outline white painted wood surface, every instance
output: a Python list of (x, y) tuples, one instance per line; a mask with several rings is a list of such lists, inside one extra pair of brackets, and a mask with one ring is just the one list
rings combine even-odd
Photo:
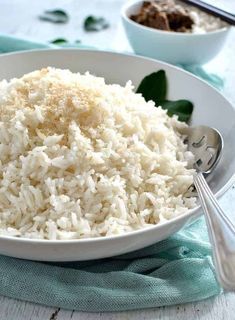
[[(120, 8), (125, 0), (42, 0), (38, 1), (22, 0), (0, 0), (0, 33), (7, 33), (18, 36), (25, 37), (40, 41), (49, 41), (59, 37), (64, 37), (72, 41), (79, 39), (85, 44), (105, 48), (112, 48), (116, 50), (125, 51), (130, 50), (121, 25), (119, 16)], [(115, 313), (82, 313), (46, 307), (26, 302), (15, 300), (0, 296), (0, 320), (10, 319), (11, 320), (47, 320), (51, 319), (64, 320), (70, 319), (75, 320), (148, 320), (158, 319), (167, 320), (199, 320), (235, 320), (235, 293), (226, 293), (214, 298), (199, 302), (169, 307), (164, 307), (153, 309)], [(235, 30), (233, 30), (229, 38), (226, 46), (222, 53), (207, 66), (207, 69), (221, 75), (225, 80), (224, 94), (235, 104), (235, 93), (234, 89), (235, 81)], [(92, 14), (106, 16), (111, 23), (111, 27), (104, 31), (97, 33), (85, 33), (82, 28), (82, 22), (85, 16)], [(46, 9), (54, 9), (56, 8), (63, 8), (70, 14), (71, 18), (70, 22), (65, 25), (56, 25), (45, 22), (40, 22), (36, 17)], [(231, 188), (223, 197), (220, 201), (224, 209), (231, 214), (231, 216), (235, 221), (235, 189)], [(210, 0), (211, 3), (218, 4), (225, 9), (235, 12), (235, 0)]]

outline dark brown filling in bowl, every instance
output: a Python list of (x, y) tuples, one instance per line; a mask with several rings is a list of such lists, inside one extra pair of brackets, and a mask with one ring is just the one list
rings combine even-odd
[(188, 10), (180, 5), (176, 5), (173, 0), (159, 0), (155, 1), (144, 1), (142, 6), (138, 14), (130, 16), (130, 19), (142, 25), (153, 28), (163, 30), (177, 32), (190, 32), (194, 23), (194, 22), (190, 16)]

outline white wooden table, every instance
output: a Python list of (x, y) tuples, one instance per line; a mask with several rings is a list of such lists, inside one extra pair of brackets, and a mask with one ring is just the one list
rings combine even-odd
[[(59, 37), (64, 37), (72, 41), (79, 39), (85, 44), (118, 50), (130, 50), (121, 25), (119, 16), (120, 8), (125, 0), (42, 0), (38, 1), (22, 0), (0, 0), (0, 33), (9, 33), (13, 35), (27, 37), (41, 41), (49, 41)], [(155, 319), (170, 320), (189, 320), (193, 319), (212, 320), (235, 320), (235, 293), (227, 293), (215, 298), (206, 300), (201, 302), (169, 307), (164, 307), (153, 309), (128, 312), (112, 313), (83, 313), (63, 310), (55, 308), (46, 307), (26, 302), (6, 298), (0, 296), (0, 320), (7, 319), (30, 320), (56, 320), (65, 320), (70, 319), (75, 320), (93, 320), (97, 319), (104, 320), (145, 320)], [(208, 70), (218, 73), (226, 80), (225, 84), (224, 93), (235, 105), (235, 30), (233, 30), (225, 48), (222, 53), (207, 66)], [(82, 22), (85, 16), (91, 14), (106, 16), (111, 23), (111, 27), (103, 32), (86, 34), (82, 29)], [(56, 8), (63, 8), (70, 14), (71, 18), (69, 23), (65, 25), (56, 25), (45, 22), (40, 22), (36, 17), (46, 9), (54, 9)], [(225, 210), (235, 217), (235, 189), (231, 188), (223, 197), (220, 201)], [(210, 0), (211, 2), (220, 4), (220, 6), (235, 12), (235, 0)]]

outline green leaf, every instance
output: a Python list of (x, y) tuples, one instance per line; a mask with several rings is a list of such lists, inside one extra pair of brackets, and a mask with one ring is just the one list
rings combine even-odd
[(84, 21), (84, 25), (83, 25), (85, 30), (88, 31), (100, 31), (109, 27), (109, 23), (108, 22), (105, 18), (101, 17), (91, 16), (93, 15), (86, 17)]
[(55, 39), (49, 42), (51, 43), (61, 47), (79, 47), (79, 46), (81, 42), (80, 40), (75, 40), (74, 42), (70, 42), (70, 41), (64, 38), (59, 38)]
[(58, 9), (54, 10), (45, 10), (43, 14), (39, 16), (39, 19), (43, 21), (46, 21), (54, 23), (67, 23), (69, 19), (69, 16), (64, 10)]
[(190, 101), (186, 100), (182, 100), (172, 101), (167, 100), (167, 78), (164, 70), (160, 70), (157, 72), (152, 73), (146, 76), (141, 82), (136, 92), (142, 94), (146, 101), (151, 100), (155, 102), (156, 107), (160, 106), (164, 109), (167, 109), (168, 116), (177, 115), (179, 120), (187, 122), (190, 118), (193, 111), (193, 105)]
[(177, 115), (179, 120), (182, 121), (187, 122), (189, 121), (193, 111), (193, 103), (187, 100), (183, 100), (171, 101), (166, 100), (164, 101), (159, 102), (159, 105), (162, 106), (163, 109), (167, 109), (168, 116)]
[(69, 42), (67, 39), (63, 38), (58, 38), (56, 39), (55, 39), (51, 41), (50, 42), (50, 43), (60, 45), (60, 44), (64, 44)]
[(167, 89), (167, 82), (166, 75), (164, 70), (160, 70), (157, 72), (152, 73), (144, 78), (141, 82), (136, 92), (142, 94), (146, 101), (153, 100), (157, 105), (159, 101), (163, 101), (166, 99)]

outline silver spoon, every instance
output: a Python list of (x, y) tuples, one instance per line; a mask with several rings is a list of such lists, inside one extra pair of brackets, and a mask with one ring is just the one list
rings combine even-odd
[(194, 177), (194, 184), (197, 190), (200, 201), (205, 214), (210, 241), (212, 245), (214, 262), (218, 280), (224, 289), (235, 290), (235, 227), (231, 220), (228, 218), (219, 205), (215, 197), (209, 187), (205, 179), (203, 174), (207, 175), (213, 170), (218, 163), (222, 153), (223, 145), (223, 141), (222, 137), (218, 131), (212, 128), (204, 126), (200, 126), (196, 127), (188, 127), (187, 136), (188, 149), (194, 154), (195, 158), (194, 166), (197, 172)]

